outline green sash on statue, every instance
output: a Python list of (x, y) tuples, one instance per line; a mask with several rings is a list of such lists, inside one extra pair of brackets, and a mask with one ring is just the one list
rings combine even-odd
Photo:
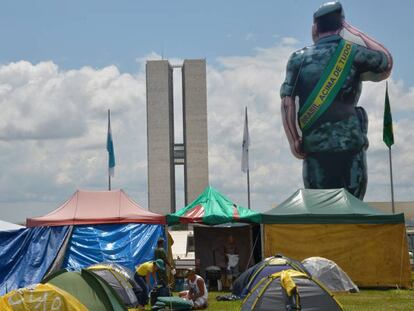
[(339, 91), (342, 87), (351, 68), (356, 49), (353, 44), (345, 40), (341, 40), (337, 48), (321, 76), (321, 77), (305, 103), (299, 111), (299, 124), (302, 131), (308, 130), (321, 115), (327, 110), (334, 100)]

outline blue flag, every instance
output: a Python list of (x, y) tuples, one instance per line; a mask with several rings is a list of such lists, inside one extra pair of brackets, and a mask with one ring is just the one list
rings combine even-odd
[(113, 142), (111, 129), (110, 118), (110, 110), (108, 110), (108, 125), (107, 142), (107, 146), (106, 146), (108, 153), (108, 170), (109, 176), (114, 177), (115, 160), (115, 156)]

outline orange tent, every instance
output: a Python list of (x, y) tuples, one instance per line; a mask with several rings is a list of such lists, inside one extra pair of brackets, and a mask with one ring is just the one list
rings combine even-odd
[(141, 207), (127, 196), (123, 190), (105, 191), (93, 191), (77, 190), (70, 199), (57, 209), (44, 216), (27, 219), (26, 223), (27, 227), (46, 226), (78, 225), (87, 224), (130, 223), (161, 224), (165, 224), (166, 220), (165, 216), (153, 213)]

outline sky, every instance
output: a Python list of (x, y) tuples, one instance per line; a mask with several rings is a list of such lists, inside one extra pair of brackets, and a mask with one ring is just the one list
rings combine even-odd
[[(312, 13), (323, 1), (118, 1), (15, 1), (0, 1), (0, 103), (1, 107), (0, 122), (0, 219), (23, 223), (25, 218), (44, 214), (59, 206), (77, 189), (103, 190), (107, 187), (106, 110), (112, 110), (112, 127), (117, 163), (113, 187), (122, 188), (142, 206), (147, 207), (145, 63), (149, 59), (169, 59), (172, 64), (180, 64), (185, 58), (206, 58), (207, 65), (210, 183), (241, 205), (247, 205), (246, 180), (240, 169), (244, 106), (249, 108), (252, 207), (260, 211), (270, 209), (303, 185), (301, 177), (301, 162), (291, 156), (281, 123), (279, 89), (284, 78), (286, 62), (293, 51), (311, 43)], [(382, 42), (394, 56), (394, 70), (389, 80), (390, 96), (395, 132), (394, 161), (395, 195), (397, 201), (414, 201), (414, 179), (413, 152), (414, 84), (411, 56), (413, 49), (411, 14), (414, 8), (413, 1), (342, 1), (347, 21)], [(366, 201), (390, 201), (387, 149), (382, 142), (382, 119), (385, 83), (366, 82), (359, 102), (369, 113), (368, 191)], [(177, 207), (183, 206), (182, 170), (177, 170)], [(183, 138), (179, 103), (176, 108), (177, 143)], [(176, 103), (181, 101), (179, 73), (174, 73)]]

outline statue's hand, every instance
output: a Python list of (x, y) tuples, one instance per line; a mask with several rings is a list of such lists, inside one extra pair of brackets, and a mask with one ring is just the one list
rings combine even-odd
[(339, 34), (342, 38), (355, 44), (365, 47), (367, 47), (366, 43), (361, 36), (362, 32), (357, 29), (348, 23), (344, 20), (342, 26), (342, 28)]
[(300, 138), (298, 139), (297, 139), (292, 143), (290, 147), (291, 147), (291, 151), (294, 156), (299, 159), (303, 159), (305, 158), (305, 154), (303, 150), (302, 143), (302, 139)]

